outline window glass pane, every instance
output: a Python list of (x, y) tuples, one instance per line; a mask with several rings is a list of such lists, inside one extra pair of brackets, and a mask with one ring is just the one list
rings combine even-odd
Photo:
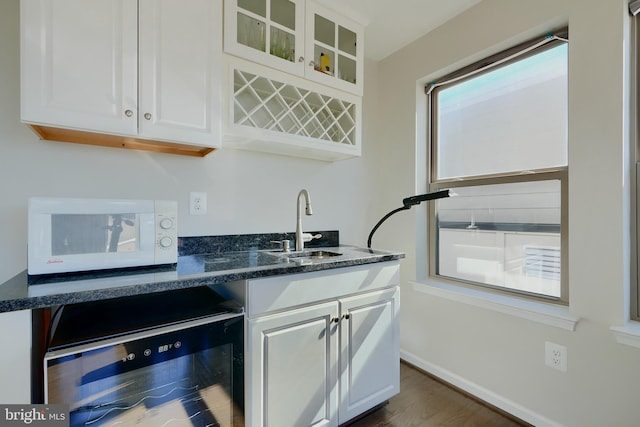
[(563, 44), (537, 54), (453, 85), (445, 86), (436, 90), (436, 157), (437, 179), (445, 179), (540, 169), (567, 165), (567, 45)]
[(557, 298), (561, 296), (560, 278), (561, 268), (560, 250), (561, 206), (561, 184), (559, 180), (538, 181), (461, 187), (453, 189), (458, 196), (438, 200), (436, 205), (437, 211), (437, 275), (503, 288)]

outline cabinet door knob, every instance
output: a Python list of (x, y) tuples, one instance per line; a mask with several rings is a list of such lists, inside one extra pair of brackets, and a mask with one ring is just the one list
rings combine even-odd
[(145, 119), (147, 120), (151, 120), (152, 115), (149, 113), (145, 113), (144, 116)]
[(350, 314), (346, 313), (348, 314), (344, 314), (342, 317), (342, 319), (348, 320), (350, 318)]
[(129, 109), (125, 110), (125, 116), (128, 117), (132, 117), (133, 115), (133, 111)]
[(300, 56), (302, 57), (299, 57), (298, 62), (304, 62), (304, 57)]
[(340, 322), (340, 318), (336, 317), (335, 317), (331, 319), (330, 323), (338, 323)]
[(314, 67), (315, 66), (315, 62), (314, 61), (310, 61), (309, 64), (310, 67)]

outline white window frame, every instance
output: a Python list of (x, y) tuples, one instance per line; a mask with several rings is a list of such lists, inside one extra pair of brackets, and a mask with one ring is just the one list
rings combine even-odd
[(428, 226), (428, 274), (431, 279), (440, 282), (486, 290), (500, 294), (522, 296), (529, 299), (569, 305), (568, 272), (568, 166), (529, 171), (525, 174), (520, 171), (490, 175), (447, 179), (439, 179), (436, 167), (437, 159), (435, 152), (437, 148), (436, 109), (434, 92), (437, 88), (493, 70), (497, 66), (514, 62), (539, 52), (544, 49), (566, 42), (566, 32), (562, 31), (555, 36), (547, 36), (541, 39), (533, 40), (492, 56), (441, 78), (442, 84), (432, 83), (426, 86), (427, 103), (428, 141), (428, 157), (427, 161), (429, 172), (427, 187), (429, 192), (450, 188), (455, 192), (455, 187), (462, 187), (542, 180), (559, 180), (561, 187), (561, 229), (560, 233), (561, 249), (561, 265), (560, 294), (558, 298), (479, 283), (445, 277), (437, 274), (437, 230), (436, 203), (429, 203)]

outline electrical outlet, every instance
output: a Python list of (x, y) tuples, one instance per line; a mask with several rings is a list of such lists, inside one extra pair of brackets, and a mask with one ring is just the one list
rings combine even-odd
[(190, 192), (189, 211), (190, 215), (205, 215), (207, 212), (207, 194), (204, 192)]
[(563, 372), (567, 372), (567, 347), (547, 341), (545, 344), (545, 364), (550, 367), (558, 370)]

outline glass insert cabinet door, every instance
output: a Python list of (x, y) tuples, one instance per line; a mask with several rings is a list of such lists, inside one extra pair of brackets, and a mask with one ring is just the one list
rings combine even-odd
[(305, 77), (362, 96), (363, 54), (363, 35), (362, 26), (351, 20), (332, 11), (314, 3), (307, 3), (306, 10), (306, 63)]
[(299, 0), (225, 0), (225, 51), (265, 65), (300, 75), (304, 72), (304, 2)]
[(263, 65), (283, 71), (357, 95), (362, 95), (363, 56), (363, 26), (331, 10), (309, 1), (293, 0), (225, 0), (225, 29), (224, 48), (226, 52)]

